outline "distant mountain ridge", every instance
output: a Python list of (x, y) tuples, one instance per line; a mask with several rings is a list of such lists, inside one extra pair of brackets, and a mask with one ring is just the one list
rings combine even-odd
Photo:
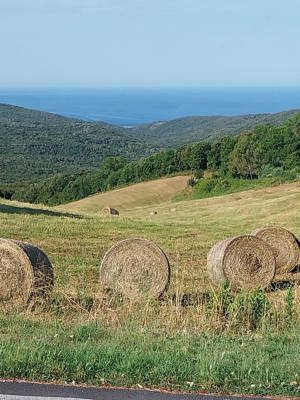
[(98, 168), (104, 158), (112, 155), (117, 156), (123, 156), (129, 159), (134, 159), (151, 154), (157, 150), (156, 146), (145, 144), (144, 140), (130, 134), (126, 129), (104, 123), (92, 123), (68, 118), (54, 114), (8, 105), (0, 104), (0, 182), (10, 183), (20, 181), (30, 181), (60, 173), (78, 173), (82, 171), (89, 171)]
[(176, 148), (188, 143), (209, 139), (222, 135), (236, 135), (243, 131), (251, 129), (258, 125), (267, 124), (279, 125), (293, 115), (299, 113), (299, 109), (273, 114), (262, 114), (228, 117), (224, 116), (192, 117), (187, 117), (169, 121), (163, 121), (131, 128), (125, 128), (101, 122), (90, 122), (69, 118), (55, 114), (4, 104), (0, 104), (0, 183), (9, 183), (36, 180), (60, 173), (78, 173), (82, 171), (89, 171), (97, 169), (105, 157), (112, 156), (122, 156), (130, 160), (141, 158), (167, 148)]
[(136, 127), (131, 130), (137, 135), (142, 135), (149, 143), (154, 143), (158, 146), (165, 145), (165, 147), (177, 147), (187, 143), (210, 139), (217, 136), (230, 135), (236, 135), (244, 131), (252, 129), (257, 126), (266, 124), (279, 125), (292, 116), (300, 113), (300, 109), (296, 109), (272, 114), (253, 114), (237, 116), (195, 116), (185, 117), (169, 121), (160, 121), (149, 124)]

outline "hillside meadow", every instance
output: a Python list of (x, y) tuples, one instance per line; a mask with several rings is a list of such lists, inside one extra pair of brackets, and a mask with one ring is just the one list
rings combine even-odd
[(143, 182), (102, 193), (95, 194), (88, 197), (56, 208), (75, 212), (81, 212), (95, 214), (100, 213), (102, 208), (112, 205), (122, 212), (131, 210), (141, 206), (153, 206), (167, 201), (175, 195), (182, 192), (186, 188), (189, 175), (182, 175)]
[[(269, 188), (242, 192), (214, 198), (176, 202), (166, 199), (161, 203), (144, 204), (142, 199), (123, 208), (120, 217), (102, 217), (96, 202), (86, 215), (86, 204), (67, 205), (55, 209), (5, 201), (0, 202), (0, 236), (28, 241), (36, 244), (46, 251), (54, 266), (56, 286), (49, 300), (33, 309), (12, 314), (3, 309), (0, 319), (0, 374), (2, 378), (16, 378), (34, 380), (85, 383), (100, 385), (139, 386), (175, 390), (300, 396), (300, 347), (299, 306), (300, 290), (286, 285), (265, 293), (258, 291), (254, 293), (235, 295), (227, 288), (216, 290), (211, 286), (206, 271), (206, 255), (212, 245), (223, 238), (250, 232), (257, 227), (274, 224), (286, 227), (300, 237), (299, 203), (300, 199), (299, 182)], [(144, 237), (156, 242), (168, 255), (172, 270), (169, 292), (160, 300), (137, 304), (102, 292), (98, 283), (99, 266), (106, 250), (117, 241), (130, 237)], [(149, 215), (155, 209), (158, 215)]]

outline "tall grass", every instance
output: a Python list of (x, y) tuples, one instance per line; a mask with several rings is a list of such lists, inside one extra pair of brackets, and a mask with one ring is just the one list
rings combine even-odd
[(51, 304), (40, 304), (33, 312), (21, 315), (1, 315), (0, 320), (0, 377), (5, 378), (16, 378), (34, 380), (85, 383), (97, 385), (133, 386), (195, 391), (200, 390), (256, 394), (300, 395), (300, 379), (299, 306), (289, 290), (280, 306), (274, 303), (265, 292), (259, 289), (249, 293), (232, 293), (230, 287), (226, 286), (204, 298), (196, 299), (190, 305), (173, 296), (160, 301), (135, 304), (115, 296), (98, 298), (91, 307), (78, 298), (72, 299), (54, 296)]

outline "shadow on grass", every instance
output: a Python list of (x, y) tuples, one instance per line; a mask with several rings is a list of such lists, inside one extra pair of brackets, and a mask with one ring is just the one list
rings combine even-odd
[(199, 305), (203, 305), (208, 303), (211, 297), (212, 296), (208, 293), (185, 293), (181, 294), (175, 293), (171, 295), (171, 302), (174, 304), (184, 307), (194, 306)]
[(300, 265), (297, 265), (291, 272), (287, 274), (286, 278), (278, 281), (272, 282), (270, 289), (270, 291), (286, 290), (287, 289), (294, 286), (300, 285)]
[(33, 208), (25, 207), (20, 207), (4, 204), (0, 204), (0, 213), (19, 214), (40, 215), (50, 216), (57, 217), (67, 217), (72, 218), (83, 219), (84, 217), (80, 215), (76, 214), (69, 213), (63, 212), (55, 211), (44, 209)]

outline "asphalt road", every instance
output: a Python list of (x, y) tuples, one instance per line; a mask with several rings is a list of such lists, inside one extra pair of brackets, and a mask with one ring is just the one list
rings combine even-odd
[(238, 400), (260, 400), (263, 398), (255, 397), (250, 397), (218, 396), (199, 394), (176, 394), (164, 392), (141, 390), (113, 389), (105, 388), (70, 386), (46, 384), (0, 381), (0, 400), (48, 400), (61, 399), (84, 400), (89, 399), (94, 400)]

